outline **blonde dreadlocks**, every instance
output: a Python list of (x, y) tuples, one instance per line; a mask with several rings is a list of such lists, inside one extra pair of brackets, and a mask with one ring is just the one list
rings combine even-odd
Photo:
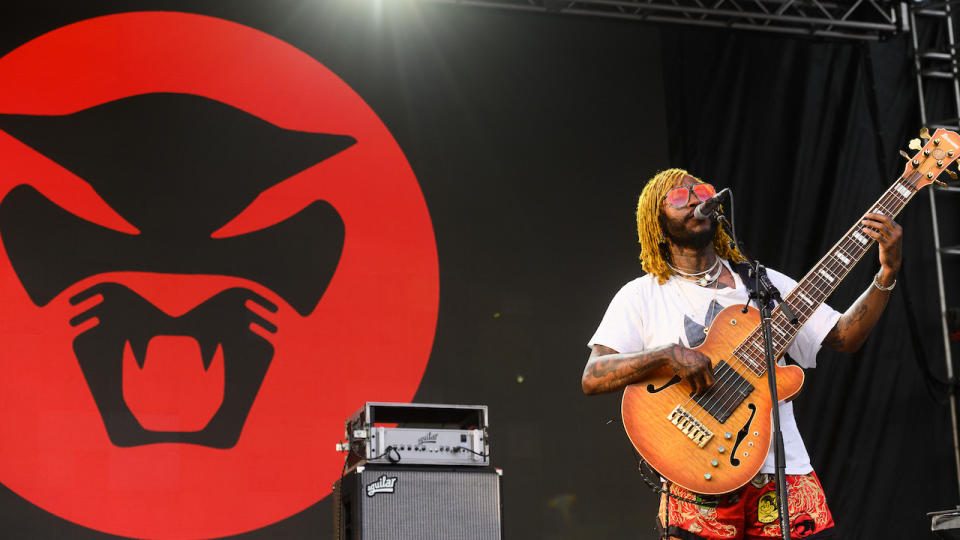
[[(657, 277), (659, 285), (665, 283), (673, 272), (666, 264), (665, 255), (666, 247), (661, 245), (666, 241), (659, 221), (660, 203), (668, 191), (676, 186), (684, 176), (690, 176), (698, 182), (703, 182), (698, 178), (694, 177), (685, 170), (674, 168), (659, 172), (647, 182), (640, 195), (636, 212), (638, 235), (641, 251), (640, 258), (643, 270)], [(713, 246), (718, 256), (731, 262), (744, 261), (745, 259), (736, 247), (730, 247), (731, 239), (719, 226), (713, 239)]]

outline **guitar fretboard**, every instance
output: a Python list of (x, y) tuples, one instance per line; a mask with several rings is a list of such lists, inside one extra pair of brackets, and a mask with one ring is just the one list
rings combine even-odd
[[(783, 299), (798, 317), (798, 324), (791, 324), (779, 305), (772, 312), (772, 336), (777, 359), (782, 356), (801, 328), (809, 319), (817, 308), (825, 301), (873, 244), (875, 240), (862, 232), (863, 226), (861, 222), (869, 212), (895, 217), (917, 191), (916, 182), (922, 176), (916, 172), (905, 177), (901, 176), (842, 237), (830, 250)], [(762, 330), (759, 326), (735, 349), (734, 354), (752, 371), (759, 376), (766, 372), (766, 367)]]

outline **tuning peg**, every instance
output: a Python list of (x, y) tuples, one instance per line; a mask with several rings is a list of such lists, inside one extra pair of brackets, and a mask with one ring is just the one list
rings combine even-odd
[[(916, 138), (909, 141), (908, 147), (909, 149), (918, 151), (922, 149), (922, 144), (920, 138)], [(908, 160), (910, 158), (901, 150), (901, 154), (906, 156)]]
[(930, 139), (931, 137), (927, 128), (926, 127), (922, 127), (919, 134), (921, 139)]
[(900, 155), (905, 159), (909, 161), (911, 158), (911, 156), (909, 154), (902, 150), (900, 150)]
[(952, 180), (957, 181), (958, 177), (957, 173), (949, 169), (945, 169), (945, 172), (950, 176)]

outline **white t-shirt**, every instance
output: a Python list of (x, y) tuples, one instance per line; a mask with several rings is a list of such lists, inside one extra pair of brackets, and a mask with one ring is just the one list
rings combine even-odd
[[(736, 285), (736, 289), (703, 287), (674, 275), (661, 286), (653, 275), (647, 274), (628, 283), (616, 293), (588, 346), (603, 345), (622, 353), (638, 352), (646, 349), (669, 344), (679, 344), (689, 348), (701, 344), (705, 337), (704, 329), (723, 308), (736, 304), (744, 304), (748, 298), (748, 291), (738, 274), (732, 271)], [(802, 368), (816, 367), (816, 355), (823, 340), (842, 315), (824, 303), (818, 308), (799, 332), (787, 352)], [(779, 408), (785, 448), (787, 474), (806, 474), (813, 470), (809, 458), (795, 422), (792, 403), (780, 401)], [(768, 277), (784, 297), (796, 286), (795, 280), (768, 268)], [(760, 472), (775, 473), (773, 444)], [(784, 364), (782, 357), (778, 363)]]

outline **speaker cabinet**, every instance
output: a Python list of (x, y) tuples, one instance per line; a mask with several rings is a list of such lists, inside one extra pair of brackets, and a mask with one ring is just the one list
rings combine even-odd
[(502, 540), (500, 471), (488, 469), (458, 468), (422, 468), (369, 465), (352, 470), (334, 485), (334, 539), (340, 540)]

